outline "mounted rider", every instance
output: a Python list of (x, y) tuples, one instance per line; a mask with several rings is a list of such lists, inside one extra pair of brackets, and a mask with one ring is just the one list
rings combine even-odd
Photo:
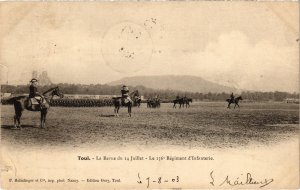
[(124, 104), (129, 102), (133, 102), (130, 97), (129, 94), (129, 88), (125, 85), (123, 85), (121, 90), (122, 98), (122, 103)]
[(134, 95), (134, 99), (135, 97), (136, 99), (140, 97), (140, 95), (138, 90), (135, 90), (133, 94)]
[(234, 102), (235, 97), (233, 93), (233, 91), (230, 96), (230, 101), (233, 102)]
[(36, 101), (42, 108), (42, 104), (44, 100), (44, 96), (38, 92), (38, 80), (34, 78), (29, 82), (31, 83), (29, 88), (30, 92), (29, 93), (29, 97), (31, 101), (32, 104), (35, 104), (35, 100), (34, 102), (35, 99)]

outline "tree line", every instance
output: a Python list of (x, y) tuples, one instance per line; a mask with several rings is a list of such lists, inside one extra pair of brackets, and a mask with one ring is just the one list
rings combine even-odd
[[(187, 92), (171, 90), (159, 90), (155, 89), (147, 88), (143, 86), (129, 86), (130, 91), (138, 90), (140, 94), (144, 96), (144, 98), (149, 98), (158, 97), (163, 100), (173, 100), (178, 96), (183, 97), (185, 96), (189, 98), (196, 99), (202, 101), (223, 101), (230, 97), (230, 93), (215, 93)], [(113, 86), (98, 84), (82, 85), (84, 84), (74, 84), (60, 83), (60, 84), (40, 86), (38, 91), (43, 92), (47, 90), (52, 87), (59, 86), (60, 90), (65, 94), (77, 94), (100, 95), (120, 95), (121, 85)], [(241, 95), (244, 100), (253, 101), (283, 101), (288, 98), (299, 99), (299, 93), (293, 93), (274, 91), (276, 92), (261, 92), (245, 91), (239, 94), (235, 94), (235, 96)], [(4, 93), (20, 94), (29, 93), (29, 85), (1, 85), (1, 92)]]

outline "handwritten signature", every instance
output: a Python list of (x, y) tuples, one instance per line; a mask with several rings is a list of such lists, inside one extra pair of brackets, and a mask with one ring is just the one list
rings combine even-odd
[[(259, 185), (259, 188), (265, 187), (266, 186), (273, 182), (275, 180), (272, 178), (266, 178), (258, 180), (253, 178), (251, 173), (246, 173), (246, 175), (241, 174), (239, 177), (230, 177), (228, 174), (225, 178), (219, 185), (220, 186), (228, 185), (233, 186), (254, 185)], [(213, 186), (215, 186), (215, 181), (216, 181), (214, 176), (213, 175), (214, 170), (210, 174), (211, 180), (213, 180), (209, 183)]]

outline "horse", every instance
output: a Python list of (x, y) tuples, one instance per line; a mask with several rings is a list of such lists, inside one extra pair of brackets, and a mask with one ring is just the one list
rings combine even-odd
[(190, 98), (184, 98), (183, 103), (183, 108), (185, 103), (186, 104), (186, 108), (190, 107), (190, 103), (189, 105), (190, 101), (192, 104), (192, 99)]
[(148, 99), (147, 102), (147, 107), (150, 108), (159, 108), (160, 106), (160, 99), (156, 98), (154, 99)]
[(173, 100), (174, 106), (173, 104), (173, 108), (177, 108), (176, 107), (177, 102), (180, 106), (179, 108), (181, 108), (182, 104), (184, 107), (184, 98), (180, 98)]
[(148, 99), (147, 102), (147, 107), (150, 108), (151, 108), (153, 104), (153, 100), (152, 99)]
[(226, 100), (228, 103), (228, 107), (226, 107), (230, 109), (230, 104), (234, 103), (235, 104), (234, 108), (235, 110), (236, 106), (241, 107), (239, 105), (239, 101), (242, 100), (243, 100), (241, 96), (238, 97), (233, 99), (234, 100), (230, 99), (226, 99)]
[(140, 107), (141, 103), (141, 97), (139, 96), (134, 96), (133, 99), (133, 106), (135, 106)]
[(124, 102), (122, 101), (122, 97), (113, 97), (112, 100), (114, 107), (114, 111), (115, 117), (119, 117), (119, 114), (118, 113), (121, 106), (125, 106), (128, 107), (128, 113), (130, 118), (131, 116), (131, 109), (133, 105), (133, 102), (132, 101)]
[(41, 114), (40, 122), (41, 121), (40, 127), (43, 128), (45, 127), (46, 116), (50, 107), (50, 103), (54, 96), (59, 96), (57, 97), (63, 98), (64, 94), (60, 92), (58, 87), (55, 87), (48, 90), (43, 93), (44, 99), (41, 106), (39, 105), (34, 106), (31, 102), (29, 97), (27, 96), (22, 96), (14, 97), (8, 100), (11, 103), (13, 103), (15, 112), (14, 119), (14, 128), (17, 129), (22, 129), (20, 120), (21, 120), (22, 113), (25, 109), (29, 111), (39, 111)]

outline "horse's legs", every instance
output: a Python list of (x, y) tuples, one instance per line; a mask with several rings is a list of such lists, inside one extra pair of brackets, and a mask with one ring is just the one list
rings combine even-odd
[(14, 128), (19, 128), (17, 127), (21, 128), (20, 120), (20, 116), (16, 114), (14, 117)]
[(118, 117), (118, 114), (119, 106), (115, 106), (114, 113), (115, 113), (115, 117)]
[(20, 120), (21, 118), (22, 112), (19, 112), (15, 114), (14, 119), (14, 128), (20, 128), (21, 130), (21, 124)]
[(43, 128), (45, 127), (45, 123), (46, 119), (47, 110), (41, 110), (41, 117), (40, 122), (41, 120), (41, 126), (40, 124), (41, 128)]
[(21, 130), (22, 126), (21, 128), (21, 122), (20, 121), (22, 113), (17, 117), (18, 125), (18, 126)]
[(14, 115), (14, 128), (17, 128), (17, 115)]
[(21, 116), (16, 114), (14, 117), (14, 128), (17, 129), (15, 128), (20, 128), (21, 130), (21, 125), (20, 118)]
[(129, 103), (128, 108), (128, 112), (130, 118), (131, 116), (131, 105)]
[(230, 104), (232, 103), (228, 103), (228, 107), (226, 107), (230, 109)]
[(21, 124), (20, 119), (22, 115), (22, 110), (23, 112), (22, 106), (20, 102), (14, 102), (15, 115), (14, 118), (14, 128), (15, 128), (19, 127), (21, 130)]
[(43, 127), (45, 127), (46, 118), (47, 114), (47, 110), (44, 111), (43, 122)]
[(174, 103), (173, 108), (176, 108), (176, 103)]
[(42, 110), (41, 112), (40, 125), (41, 128), (43, 128), (43, 126), (44, 114)]

